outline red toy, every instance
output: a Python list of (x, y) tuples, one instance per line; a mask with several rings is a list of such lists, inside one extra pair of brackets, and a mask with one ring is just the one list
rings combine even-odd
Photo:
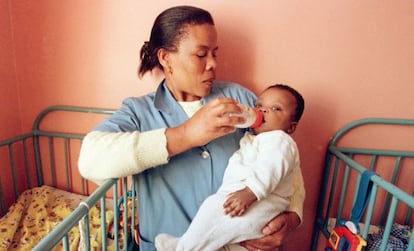
[(326, 245), (325, 251), (361, 251), (363, 247), (367, 245), (366, 241), (363, 239), (358, 235), (351, 232), (347, 227), (343, 226), (339, 226), (334, 228), (329, 237)]

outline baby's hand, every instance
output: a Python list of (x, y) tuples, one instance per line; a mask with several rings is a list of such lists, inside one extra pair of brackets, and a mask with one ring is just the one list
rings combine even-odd
[(243, 189), (232, 193), (230, 193), (227, 197), (227, 199), (223, 205), (224, 211), (224, 213), (232, 217), (236, 216), (240, 216), (245, 213), (245, 212), (253, 202), (257, 200), (257, 199), (253, 192), (247, 187)]

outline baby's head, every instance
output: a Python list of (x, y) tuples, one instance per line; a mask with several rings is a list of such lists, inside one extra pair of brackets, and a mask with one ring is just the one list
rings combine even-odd
[(264, 122), (258, 127), (254, 128), (254, 132), (257, 134), (263, 132), (275, 130), (282, 130), (289, 134), (294, 132), (299, 121), (302, 116), (304, 109), (304, 100), (301, 94), (290, 86), (281, 84), (277, 84), (268, 87), (259, 95), (255, 105), (257, 109), (261, 110), (264, 116)]

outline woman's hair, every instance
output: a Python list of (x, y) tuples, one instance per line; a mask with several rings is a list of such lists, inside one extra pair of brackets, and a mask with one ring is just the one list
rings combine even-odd
[(185, 33), (185, 29), (187, 25), (192, 25), (209, 24), (214, 25), (213, 19), (209, 12), (199, 8), (190, 6), (177, 6), (165, 10), (161, 13), (158, 16), (155, 20), (152, 28), (149, 41), (145, 41), (141, 48), (140, 55), (140, 65), (138, 71), (139, 78), (141, 77), (147, 72), (152, 70), (157, 67), (163, 69), (158, 59), (157, 54), (158, 50), (162, 48), (171, 51), (176, 50), (178, 43)]
[(297, 122), (300, 120), (304, 111), (304, 106), (305, 106), (304, 102), (304, 98), (302, 96), (298, 91), (291, 87), (287, 85), (281, 84), (276, 84), (268, 87), (265, 90), (273, 88), (275, 88), (288, 91), (289, 92), (295, 97), (297, 104), (297, 105), (294, 117), (294, 121)]

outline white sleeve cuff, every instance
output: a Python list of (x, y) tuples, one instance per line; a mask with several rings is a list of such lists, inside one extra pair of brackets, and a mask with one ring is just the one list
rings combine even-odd
[(165, 128), (161, 128), (163, 129), (159, 129), (142, 133), (140, 135), (140, 139), (138, 143), (137, 150), (136, 154), (138, 163), (142, 166), (148, 167), (152, 167), (168, 163), (167, 140), (165, 134)]

